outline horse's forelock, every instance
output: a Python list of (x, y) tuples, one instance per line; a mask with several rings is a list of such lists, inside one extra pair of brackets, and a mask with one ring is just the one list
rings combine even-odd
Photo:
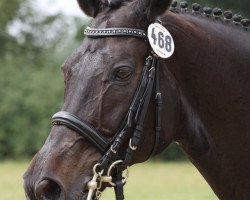
[(172, 0), (138, 0), (133, 2), (137, 5), (135, 6), (134, 6), (136, 14), (145, 20), (150, 23), (154, 21), (156, 17), (161, 15), (166, 11), (167, 11), (170, 6), (170, 5), (172, 2)]

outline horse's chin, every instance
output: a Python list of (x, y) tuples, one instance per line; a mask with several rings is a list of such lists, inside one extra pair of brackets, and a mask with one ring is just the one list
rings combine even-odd
[(86, 192), (82, 193), (84, 192), (80, 193), (81, 194), (77, 193), (73, 193), (64, 200), (70, 199), (73, 200), (87, 200), (87, 197), (88, 193)]

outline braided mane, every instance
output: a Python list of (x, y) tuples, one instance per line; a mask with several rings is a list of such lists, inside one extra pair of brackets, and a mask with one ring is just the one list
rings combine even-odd
[(173, 1), (170, 8), (170, 11), (176, 13), (186, 13), (199, 16), (204, 16), (208, 18), (209, 19), (214, 19), (226, 22), (228, 24), (233, 24), (237, 27), (241, 27), (247, 31), (249, 31), (250, 27), (250, 19), (243, 18), (241, 15), (237, 14), (233, 14), (233, 12), (229, 10), (223, 12), (223, 10), (219, 8), (211, 8), (206, 6), (202, 8), (200, 4), (196, 3), (193, 3), (190, 8), (188, 4), (186, 1), (179, 2), (179, 6), (177, 2), (178, 1)]

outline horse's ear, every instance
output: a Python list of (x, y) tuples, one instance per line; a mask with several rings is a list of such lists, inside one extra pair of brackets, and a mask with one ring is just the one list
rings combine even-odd
[(165, 12), (170, 6), (173, 0), (138, 0), (141, 1), (140, 5), (142, 6), (143, 4), (144, 8), (140, 9), (143, 10), (144, 12), (146, 11), (147, 16), (150, 21), (154, 20), (155, 18), (155, 17), (159, 16)]
[(90, 16), (91, 17), (95, 17), (98, 13), (100, 6), (101, 2), (100, 4), (100, 0), (77, 0), (80, 7), (86, 15)]

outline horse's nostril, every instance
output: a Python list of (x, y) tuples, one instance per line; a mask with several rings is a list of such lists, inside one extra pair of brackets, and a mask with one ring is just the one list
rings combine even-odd
[(37, 199), (42, 200), (54, 200), (59, 199), (61, 191), (61, 189), (59, 185), (55, 182), (51, 180), (46, 179), (46, 180), (41, 181), (37, 186), (35, 190), (35, 194)]

